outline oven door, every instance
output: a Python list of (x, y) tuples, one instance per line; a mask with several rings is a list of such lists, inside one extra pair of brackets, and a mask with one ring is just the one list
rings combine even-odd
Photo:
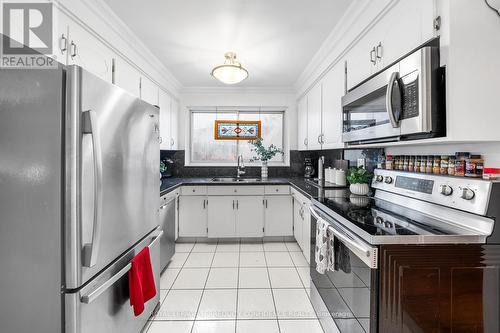
[(339, 332), (343, 333), (362, 332), (377, 332), (378, 298), (377, 292), (378, 282), (377, 257), (378, 248), (371, 246), (321, 212), (317, 207), (311, 206), (311, 235), (316, 235), (317, 220), (326, 220), (331, 226), (331, 231), (342, 245), (340, 248), (345, 252), (340, 255), (343, 259), (338, 264), (338, 270), (328, 271), (324, 274), (320, 274), (316, 269), (314, 250), (316, 246), (315, 236), (311, 237), (312, 242), (310, 276), (314, 285), (311, 291), (311, 299), (325, 332)]

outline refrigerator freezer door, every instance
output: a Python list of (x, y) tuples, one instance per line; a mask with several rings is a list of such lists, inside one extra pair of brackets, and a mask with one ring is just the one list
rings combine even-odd
[(159, 225), (158, 205), (159, 199), (159, 183), (157, 177), (159, 170), (159, 134), (158, 127), (159, 115), (158, 108), (142, 101), (113, 85), (108, 83), (76, 66), (68, 66), (67, 73), (66, 153), (67, 158), (66, 169), (66, 289), (79, 288)]
[[(65, 298), (66, 309), (65, 333), (92, 333), (109, 332), (132, 333), (140, 332), (158, 305), (160, 298), (160, 247), (161, 229), (156, 229), (143, 240), (119, 258), (116, 262), (94, 278), (82, 289), (73, 293), (66, 293)], [(128, 271), (130, 267), (130, 260), (146, 246), (149, 246), (152, 266), (155, 279), (157, 293), (154, 298), (145, 303), (144, 311), (140, 316), (135, 317), (130, 303), (128, 279)]]
[(60, 293), (62, 282), (61, 258), (62, 232), (61, 222), (62, 216), (63, 185), (61, 176), (63, 161), (62, 153), (64, 72), (63, 67), (55, 69), (0, 69), (0, 328), (0, 332), (61, 332), (61, 322), (62, 298)]

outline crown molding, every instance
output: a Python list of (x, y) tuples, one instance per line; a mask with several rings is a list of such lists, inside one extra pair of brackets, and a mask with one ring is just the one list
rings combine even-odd
[(247, 87), (236, 87), (232, 86), (224, 87), (217, 87), (203, 86), (201, 87), (185, 87), (181, 90), (181, 94), (216, 94), (220, 93), (225, 94), (285, 94), (294, 95), (295, 91), (293, 87), (282, 86), (268, 87), (251, 86)]
[[(297, 93), (297, 99), (306, 94), (312, 87), (324, 77), (329, 70), (345, 57), (345, 56), (366, 34), (399, 0), (387, 0), (382, 6), (378, 5), (372, 0), (357, 0), (353, 1), (337, 24), (308, 64), (295, 83), (294, 88)], [(359, 32), (356, 32), (353, 38), (346, 43), (344, 40), (349, 32), (353, 31), (357, 24)], [(364, 23), (359, 27), (360, 21)], [(365, 18), (368, 14), (368, 20)]]
[[(72, 11), (74, 5), (69, 5), (67, 0), (53, 1), (63, 12), (69, 16), (86, 30), (97, 38), (104, 44), (160, 87), (160, 88), (174, 97), (177, 97), (182, 87), (182, 85), (165, 66), (151, 51), (119, 17), (112, 10), (103, 0), (79, 0), (78, 3), (82, 5), (94, 15), (103, 24), (111, 31), (119, 37), (124, 44), (134, 52), (136, 57), (156, 70), (165, 82), (160, 82), (145, 71), (138, 64), (90, 26)], [(73, 1), (70, 1), (76, 6)]]

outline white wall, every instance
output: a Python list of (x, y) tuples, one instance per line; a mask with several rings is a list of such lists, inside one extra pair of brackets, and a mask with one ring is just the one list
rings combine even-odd
[(180, 95), (179, 124), (179, 149), (183, 150), (186, 146), (189, 122), (189, 107), (221, 107), (225, 106), (238, 107), (285, 107), (285, 148), (288, 144), (289, 149), (297, 149), (297, 117), (296, 100), (295, 95), (292, 91), (267, 89), (249, 89), (245, 90), (237, 89), (214, 88), (205, 91), (201, 90), (197, 91), (186, 91)]
[(438, 155), (442, 154), (447, 155), (452, 155), (456, 152), (469, 152), (475, 154), (481, 154), (485, 160), (485, 167), (500, 167), (500, 143), (496, 142), (492, 142), (490, 143), (467, 143), (441, 144), (413, 146), (387, 147), (385, 150), (387, 155)]

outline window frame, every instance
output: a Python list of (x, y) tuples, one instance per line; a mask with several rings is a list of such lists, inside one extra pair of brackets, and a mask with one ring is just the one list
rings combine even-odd
[[(237, 167), (237, 161), (231, 162), (226, 162), (192, 161), (191, 157), (192, 147), (193, 114), (198, 113), (213, 113), (215, 112), (220, 114), (229, 113), (233, 114), (236, 113), (238, 118), (240, 113), (251, 113), (256, 114), (260, 113), (265, 114), (273, 113), (282, 114), (282, 142), (284, 154), (283, 157), (283, 161), (271, 161), (267, 164), (270, 166), (286, 167), (290, 166), (289, 145), (287, 138), (287, 115), (286, 108), (270, 108), (252, 107), (222, 108), (207, 107), (203, 108), (188, 108), (188, 116), (186, 138), (185, 165), (188, 166), (232, 166)], [(260, 167), (262, 165), (261, 161), (245, 161), (245, 165), (248, 166)], [(239, 152), (237, 140), (235, 140), (236, 148), (236, 156), (238, 156)]]

